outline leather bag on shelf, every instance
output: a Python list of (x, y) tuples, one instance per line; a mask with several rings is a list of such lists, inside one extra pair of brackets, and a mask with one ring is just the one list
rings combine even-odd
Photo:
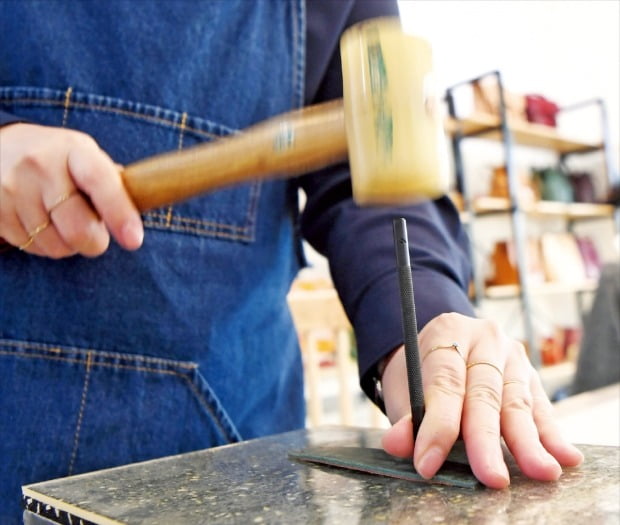
[[(532, 204), (540, 198), (537, 185), (533, 184), (529, 173), (519, 170), (518, 173), (518, 200), (519, 204), (524, 205)], [(506, 167), (502, 165), (493, 168), (489, 192), (490, 196), (509, 199), (508, 179)]]
[(550, 167), (539, 169), (535, 168), (532, 170), (534, 183), (538, 186), (538, 191), (542, 200), (551, 201), (568, 202), (574, 202), (574, 192), (573, 187), (566, 172), (560, 167)]
[(584, 264), (585, 277), (588, 279), (598, 280), (599, 279), (602, 267), (602, 263), (595, 245), (593, 241), (590, 237), (582, 236), (577, 236), (576, 239), (577, 245)]
[(493, 251), (490, 255), (490, 265), (492, 269), (492, 276), (486, 282), (487, 286), (511, 285), (519, 283), (519, 276), (516, 264), (516, 259), (511, 244), (507, 241), (499, 241), (495, 243)]
[(592, 203), (596, 202), (595, 191), (592, 174), (585, 172), (570, 172), (568, 178), (573, 189), (574, 201), (577, 202)]
[[(516, 251), (513, 241), (497, 241), (490, 256), (490, 266), (492, 269), (492, 276), (486, 280), (486, 286), (514, 285), (519, 284), (519, 275), (516, 262)], [(527, 263), (528, 277), (531, 283), (539, 283), (545, 280), (544, 266), (542, 260), (539, 242), (535, 239), (529, 239), (527, 245)]]
[(541, 360), (544, 365), (553, 365), (565, 361), (576, 361), (580, 343), (582, 336), (582, 329), (578, 327), (565, 327), (559, 326), (554, 328), (554, 333), (542, 338), (541, 345)]
[(564, 327), (563, 332), (564, 336), (563, 341), (564, 355), (565, 359), (575, 363), (577, 361), (581, 340), (583, 335), (583, 329), (580, 327)]
[[(500, 109), (499, 87), (496, 78), (488, 77), (472, 83), (474, 99), (474, 111), (478, 113), (484, 113), (493, 115), (499, 117)], [(515, 120), (526, 122), (525, 105), (525, 99), (523, 95), (512, 92), (504, 88), (503, 90), (505, 107), (507, 116)]]
[(540, 95), (530, 94), (525, 95), (525, 112), (527, 120), (532, 123), (541, 124), (552, 127), (556, 127), (557, 123), (556, 119), (560, 108), (555, 103)]
[(547, 336), (542, 339), (541, 344), (540, 352), (542, 364), (546, 366), (557, 364), (563, 361), (565, 357), (562, 341), (555, 336)]
[(575, 235), (569, 232), (547, 232), (542, 235), (540, 240), (542, 255), (546, 277), (548, 281), (558, 283), (573, 284), (583, 282), (586, 278), (586, 272), (584, 263)]

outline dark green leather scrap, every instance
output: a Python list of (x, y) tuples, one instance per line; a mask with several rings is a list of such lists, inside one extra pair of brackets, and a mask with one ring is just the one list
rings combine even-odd
[(411, 459), (403, 459), (394, 457), (388, 454), (381, 449), (355, 446), (315, 446), (298, 451), (290, 452), (289, 457), (298, 461), (324, 465), (422, 483), (435, 484), (466, 488), (476, 488), (482, 486), (474, 476), (469, 466), (463, 446), (455, 446), (444, 464), (432, 479), (426, 480), (415, 471)]

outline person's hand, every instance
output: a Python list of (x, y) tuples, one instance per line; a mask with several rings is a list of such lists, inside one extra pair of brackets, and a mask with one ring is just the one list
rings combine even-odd
[(383, 446), (386, 452), (399, 457), (412, 457), (417, 473), (430, 479), (439, 469), (459, 435), (463, 438), (472, 471), (479, 481), (490, 488), (504, 488), (510, 483), (508, 470), (503, 457), (500, 437), (502, 437), (523, 473), (536, 480), (556, 480), (561, 474), (563, 466), (576, 466), (584, 460), (581, 452), (563, 438), (554, 422), (551, 404), (543, 389), (539, 376), (530, 363), (522, 344), (505, 336), (493, 322), (452, 313), (440, 315), (429, 322), (419, 334), (419, 343), (426, 411), (414, 447), (404, 347), (395, 352), (384, 369), (382, 387), (387, 414), (393, 425), (383, 437)]
[(133, 250), (140, 246), (143, 239), (143, 227), (140, 216), (122, 184), (119, 168), (91, 137), (78, 131), (23, 123), (16, 123), (0, 128), (0, 237), (10, 244), (32, 254), (54, 258), (59, 258), (79, 254), (92, 257), (102, 254), (108, 247), (111, 234), (123, 248)]

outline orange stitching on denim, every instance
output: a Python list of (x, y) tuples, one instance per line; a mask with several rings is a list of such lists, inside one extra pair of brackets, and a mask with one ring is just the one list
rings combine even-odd
[(83, 418), (86, 401), (90, 380), (92, 357), (92, 353), (90, 350), (87, 354), (86, 372), (79, 410), (78, 418), (71, 457), (68, 472), (69, 476), (72, 474), (79, 445), (79, 439)]
[(188, 116), (187, 112), (183, 112), (180, 124), (179, 126), (180, 130), (178, 145), (178, 150), (182, 150), (183, 148), (184, 133), (186, 128), (186, 124)]
[[(178, 226), (176, 225), (170, 225), (169, 229), (176, 232), (189, 233), (198, 235), (208, 233), (210, 236), (232, 240), (243, 240), (248, 242), (252, 240), (252, 236), (247, 233), (242, 234), (221, 232), (216, 230), (208, 230), (196, 228)], [(145, 226), (154, 228), (161, 227), (161, 223), (145, 220), (144, 223)]]
[[(201, 226), (206, 227), (211, 227), (243, 232), (249, 228), (246, 226), (239, 226), (215, 222), (210, 220), (199, 219), (187, 217), (180, 217), (179, 222), (193, 224), (197, 227)], [(155, 212), (149, 212), (147, 215), (153, 218), (165, 219), (167, 215)]]
[[(220, 430), (221, 434), (225, 437), (230, 441), (229, 433), (225, 430), (220, 421), (220, 417), (216, 414), (212, 406), (206, 401), (201, 393), (196, 387), (189, 377), (185, 376), (181, 376), (185, 381), (196, 397), (198, 401), (209, 413), (212, 419), (212, 422), (217, 425)], [(235, 427), (235, 429), (238, 434), (238, 431)]]
[(66, 127), (68, 118), (68, 114), (71, 102), (72, 86), (68, 87), (65, 93), (64, 106), (63, 119), (62, 123), (62, 127)]
[[(23, 355), (16, 352), (0, 351), (0, 355), (8, 355), (31, 359), (39, 359), (47, 361), (57, 361), (72, 364), (86, 364), (93, 368), (112, 368), (116, 370), (127, 370), (141, 372), (184, 377), (187, 372), (183, 372), (152, 367), (102, 362), (91, 362), (90, 365), (88, 360), (64, 357), (38, 355)], [(198, 367), (182, 367), (190, 371)]]
[(251, 187), (250, 192), (250, 200), (248, 204), (248, 207), (246, 215), (246, 220), (250, 220), (257, 212), (258, 204), (262, 187), (261, 183), (255, 184)]
[[(183, 145), (184, 135), (188, 116), (187, 112), (183, 112), (181, 117), (179, 137), (178, 144), (178, 150), (183, 150)], [(169, 205), (167, 209), (166, 218), (166, 226), (169, 227), (172, 221), (173, 206)]]
[[(74, 447), (69, 468), (69, 474), (71, 474), (76, 456), (79, 436), (83, 415), (86, 393), (89, 381), (90, 369), (97, 367), (120, 369), (174, 376), (184, 380), (196, 397), (198, 401), (210, 414), (214, 423), (218, 426), (222, 434), (229, 439), (229, 434), (224, 428), (214, 410), (188, 376), (186, 372), (141, 366), (135, 366), (96, 362), (92, 363), (92, 354), (113, 356), (118, 358), (117, 354), (89, 350), (87, 354), (87, 374), (83, 391), (78, 421), (78, 426), (74, 440)], [(0, 351), (0, 355), (10, 355), (33, 359), (36, 358), (51, 361), (58, 361), (77, 364), (83, 364), (85, 360), (58, 356), (32, 355), (22, 355), (15, 351)], [(198, 368), (195, 363), (187, 364), (182, 362), (146, 357), (137, 355), (130, 357), (140, 360), (169, 363), (190, 370)], [(2, 343), (12, 346), (41, 350), (46, 349), (43, 345), (31, 344), (10, 341)], [(62, 353), (63, 349), (53, 348), (52, 350)]]
[[(150, 122), (164, 124), (173, 128), (177, 128), (181, 125), (176, 121), (148, 115), (132, 111), (103, 105), (89, 104), (82, 102), (74, 102), (70, 103), (72, 108), (83, 109), (87, 109), (123, 115)], [(18, 98), (9, 100), (12, 103), (20, 104), (29, 103), (38, 103), (43, 105), (60, 106), (64, 106), (65, 102), (35, 98)], [(215, 133), (209, 132), (186, 125), (185, 130), (205, 137), (214, 138), (221, 138)]]
[[(90, 352), (97, 356), (106, 358), (132, 360), (161, 365), (171, 366), (175, 366), (192, 370), (199, 367), (196, 363), (180, 361), (169, 359), (153, 357), (136, 354), (125, 354), (118, 352), (111, 352), (89, 349), (81, 349), (77, 348), (70, 350), (65, 350), (59, 347), (36, 343), (25, 342), (19, 341), (5, 340), (0, 342), (0, 346), (6, 346), (19, 348), (27, 350), (49, 351), (61, 355), (58, 359), (70, 362), (79, 363), (83, 363), (84, 359), (78, 359), (66, 357), (62, 357), (63, 354), (78, 352)], [(0, 350), (0, 355), (16, 355), (16, 352)], [(32, 356), (37, 357), (46, 358), (46, 356)], [(150, 370), (144, 366), (143, 370)], [(26, 358), (31, 356), (22, 356)], [(101, 363), (93, 363), (97, 365)]]

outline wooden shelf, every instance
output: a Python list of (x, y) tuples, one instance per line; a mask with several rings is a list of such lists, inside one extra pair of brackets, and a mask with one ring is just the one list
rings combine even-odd
[[(603, 143), (586, 142), (574, 140), (559, 133), (554, 127), (530, 123), (508, 118), (508, 127), (512, 135), (514, 142), (521, 145), (551, 149), (561, 154), (569, 153), (597, 151), (603, 149)], [(489, 114), (477, 113), (461, 119), (446, 119), (445, 130), (450, 136), (459, 132), (464, 136), (473, 136), (500, 141), (502, 140), (499, 117)]]
[[(582, 292), (588, 292), (595, 291), (598, 284), (596, 280), (588, 280), (573, 284), (565, 283), (548, 282), (540, 283), (530, 283), (530, 293), (533, 295), (548, 295), (569, 293)], [(519, 295), (520, 289), (519, 285), (515, 284), (513, 285), (504, 285), (490, 286), (485, 289), (485, 296), (490, 299), (502, 299), (515, 298)]]
[[(585, 203), (569, 203), (550, 201), (538, 201), (532, 204), (522, 206), (521, 209), (529, 215), (536, 216), (558, 217), (566, 219), (581, 219), (604, 218), (613, 217), (614, 211), (613, 205), (607, 204)], [(474, 200), (473, 205), (474, 212), (478, 215), (497, 213), (506, 213), (510, 211), (510, 204), (508, 199), (504, 198), (483, 196)]]

